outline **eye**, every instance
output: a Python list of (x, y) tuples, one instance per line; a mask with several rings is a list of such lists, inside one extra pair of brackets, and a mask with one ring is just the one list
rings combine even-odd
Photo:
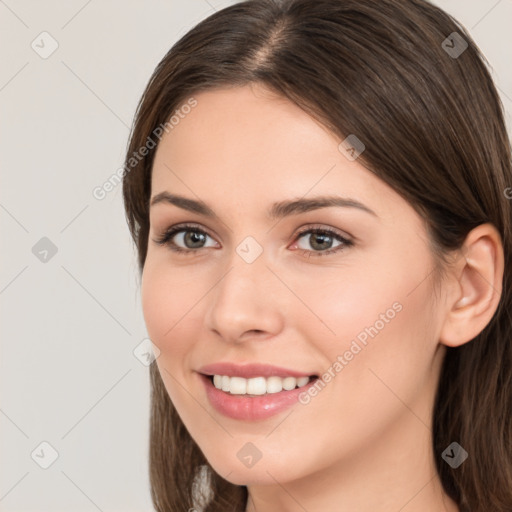
[[(312, 256), (323, 256), (339, 252), (345, 248), (353, 245), (353, 242), (333, 229), (322, 227), (314, 227), (301, 231), (297, 236), (298, 241), (293, 245), (302, 250), (306, 253), (307, 257)], [(300, 240), (302, 239), (306, 240), (306, 244), (313, 248), (313, 250), (300, 245)], [(338, 244), (333, 246), (333, 245), (336, 240)]]
[[(310, 227), (298, 233), (292, 248), (301, 250), (306, 257), (311, 257), (322, 256), (339, 252), (345, 248), (352, 246), (354, 242), (350, 240), (345, 236), (338, 232), (330, 228), (322, 227)], [(198, 254), (198, 249), (200, 249), (217, 246), (215, 241), (210, 245), (204, 245), (208, 238), (212, 238), (209, 234), (198, 226), (193, 224), (180, 224), (182, 225), (173, 226), (167, 230), (158, 238), (153, 240), (157, 244), (169, 247), (172, 251), (186, 255)], [(301, 245), (301, 239), (307, 240), (306, 244), (313, 248), (312, 250)], [(333, 244), (337, 241), (337, 246)]]
[[(182, 225), (173, 226), (166, 231), (158, 238), (153, 241), (160, 245), (167, 246), (173, 251), (189, 255), (196, 253), (196, 249), (201, 249), (209, 246), (204, 245), (207, 238), (211, 238), (209, 234), (195, 225), (190, 224)], [(215, 246), (215, 242), (214, 244), (209, 247)]]

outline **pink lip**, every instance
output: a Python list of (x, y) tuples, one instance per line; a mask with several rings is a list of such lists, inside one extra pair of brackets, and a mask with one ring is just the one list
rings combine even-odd
[(232, 395), (216, 388), (213, 384), (210, 377), (205, 375), (198, 374), (205, 387), (207, 396), (212, 406), (220, 413), (233, 419), (251, 421), (262, 420), (277, 414), (298, 402), (299, 395), (307, 390), (309, 386), (314, 385), (317, 379), (312, 380), (306, 385), (300, 388), (296, 388), (292, 390), (252, 397), (240, 395)]
[(197, 370), (200, 373), (208, 375), (222, 375), (235, 376), (247, 378), (260, 377), (258, 376), (269, 377), (274, 376), (285, 377), (289, 376), (298, 378), (307, 376), (308, 377), (314, 375), (314, 372), (306, 373), (275, 366), (256, 363), (241, 365), (234, 364), (234, 363), (225, 362), (223, 363), (215, 363), (204, 366)]

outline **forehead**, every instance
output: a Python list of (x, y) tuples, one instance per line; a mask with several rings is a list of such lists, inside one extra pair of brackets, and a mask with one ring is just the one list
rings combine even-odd
[(297, 106), (287, 99), (276, 95), (256, 85), (252, 84), (242, 87), (207, 91), (194, 95), (196, 103), (162, 139), (157, 150), (156, 163), (158, 164), (161, 153), (165, 153), (165, 158), (176, 164), (186, 163), (188, 167), (200, 167), (193, 164), (209, 162), (211, 167), (219, 162), (226, 171), (247, 169), (262, 172), (266, 170), (270, 164), (284, 169), (290, 161), (305, 157), (321, 166), (326, 156), (326, 139), (332, 139), (329, 150), (336, 147), (335, 138)]
[(205, 91), (193, 96), (196, 102), (162, 138), (157, 148), (152, 173), (152, 195), (166, 190), (192, 197), (214, 197), (210, 202), (246, 207), (251, 204), (265, 208), (269, 202), (308, 195), (339, 193), (363, 202), (373, 201), (372, 209), (377, 210), (387, 194), (397, 195), (356, 160), (351, 162), (338, 149), (341, 140), (288, 99), (253, 84), (240, 87)]

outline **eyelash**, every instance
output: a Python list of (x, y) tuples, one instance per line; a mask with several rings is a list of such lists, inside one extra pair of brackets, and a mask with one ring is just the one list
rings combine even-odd
[[(167, 246), (173, 251), (187, 256), (196, 255), (199, 249), (183, 249), (171, 241), (175, 234), (185, 231), (189, 231), (210, 236), (206, 231), (193, 224), (181, 224), (170, 228), (166, 231), (158, 238), (153, 240), (156, 243), (163, 246)], [(345, 248), (353, 245), (353, 242), (344, 237), (334, 230), (326, 227), (309, 227), (297, 233), (295, 240), (299, 239), (306, 234), (327, 234), (343, 243), (333, 249), (328, 249), (324, 251), (310, 251), (303, 249), (296, 249), (303, 252), (309, 253), (315, 257), (320, 256), (324, 256), (339, 252)]]

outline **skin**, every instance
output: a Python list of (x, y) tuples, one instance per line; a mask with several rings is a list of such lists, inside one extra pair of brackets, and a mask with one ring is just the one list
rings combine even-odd
[[(431, 419), (434, 395), (445, 350), (444, 336), (455, 346), (471, 335), (452, 325), (451, 312), (458, 299), (466, 309), (475, 296), (471, 279), (461, 285), (463, 266), (454, 267), (453, 278), (439, 283), (434, 299), (434, 259), (423, 222), (409, 203), (357, 161), (350, 161), (338, 150), (340, 140), (294, 104), (254, 84), (244, 87), (203, 92), (194, 96), (199, 104), (161, 140), (155, 156), (152, 178), (152, 197), (165, 191), (206, 202), (219, 217), (219, 221), (161, 202), (151, 207), (149, 245), (142, 278), (142, 305), (149, 336), (161, 352), (156, 361), (167, 390), (185, 426), (216, 472), (232, 483), (248, 486), (250, 497), (246, 511), (400, 512), (459, 511), (454, 502), (443, 492), (433, 463)], [(210, 405), (196, 370), (208, 363), (223, 361), (267, 363), (321, 375), (350, 347), (351, 341), (397, 302), (403, 307), (307, 405), (299, 404), (266, 420), (247, 422), (224, 417)], [(276, 201), (335, 194), (359, 201), (372, 210), (375, 216), (357, 208), (323, 208), (274, 221), (266, 217), (267, 208)], [(185, 222), (194, 223), (209, 234), (197, 249), (180, 234), (173, 236), (174, 243), (196, 253), (185, 256), (155, 242), (170, 226)], [(330, 227), (354, 242), (336, 253), (321, 256), (313, 234), (297, 235), (300, 227)], [(249, 235), (261, 245), (263, 253), (250, 265), (237, 254), (236, 247)], [(249, 469), (238, 459), (237, 453), (248, 441), (256, 445), (263, 457)], [(484, 263), (497, 257), (491, 242), (474, 252)], [(487, 323), (484, 315), (474, 330)], [(341, 243), (332, 238), (332, 249)]]

